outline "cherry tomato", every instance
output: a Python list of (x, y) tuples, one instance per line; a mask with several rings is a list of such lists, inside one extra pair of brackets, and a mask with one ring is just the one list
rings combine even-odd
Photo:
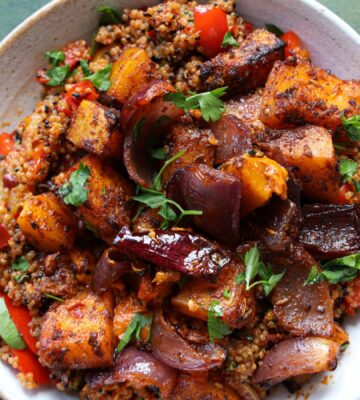
[(15, 142), (14, 136), (11, 134), (7, 133), (4, 133), (0, 134), (0, 156), (7, 156), (8, 153), (13, 150)]
[(338, 195), (338, 203), (341, 204), (348, 204), (348, 201), (346, 197), (346, 193), (350, 191), (353, 191), (353, 187), (352, 184), (348, 183), (345, 183), (340, 187)]
[(7, 246), (10, 238), (7, 228), (3, 225), (0, 224), (0, 249), (1, 249)]
[(95, 101), (99, 96), (99, 95), (94, 86), (90, 81), (84, 80), (76, 84), (66, 93), (64, 97), (69, 106), (73, 110), (78, 107), (82, 100), (86, 99), (91, 101)]
[(281, 36), (280, 39), (286, 43), (285, 52), (285, 58), (298, 55), (302, 58), (309, 58), (309, 52), (305, 49), (302, 46), (301, 41), (299, 37), (296, 33), (292, 31), (288, 31)]
[(70, 69), (74, 69), (77, 64), (83, 59), (84, 60), (90, 60), (90, 55), (89, 57), (90, 51), (89, 46), (83, 41), (82, 40), (68, 44), (64, 49), (65, 59), (65, 64), (69, 65)]
[(228, 31), (228, 27), (226, 14), (220, 7), (212, 7), (200, 5), (200, 6), (195, 7), (194, 17), (195, 29), (200, 32), (200, 44), (206, 54), (210, 57), (216, 56), (221, 50), (221, 46), (224, 36)]

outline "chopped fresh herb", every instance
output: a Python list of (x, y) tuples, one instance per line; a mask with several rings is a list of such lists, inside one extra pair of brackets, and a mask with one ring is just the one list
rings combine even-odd
[[(280, 281), (283, 278), (285, 271), (274, 275), (271, 265), (265, 265), (260, 259), (260, 254), (256, 245), (246, 252), (244, 257), (245, 271), (237, 276), (235, 279), (236, 284), (246, 283), (246, 290), (249, 290), (254, 287), (258, 285), (262, 285), (265, 295), (268, 296), (274, 288)], [(257, 275), (262, 279), (254, 282), (252, 281)]]
[(102, 193), (103, 195), (107, 195), (107, 192), (106, 188), (102, 188)]
[(120, 352), (129, 344), (131, 340), (135, 338), (140, 341), (141, 330), (147, 326), (149, 326), (149, 334), (147, 340), (150, 340), (151, 335), (151, 331), (152, 317), (147, 316), (139, 313), (135, 314), (135, 315), (122, 336), (116, 350), (118, 352)]
[(335, 150), (340, 151), (340, 152), (346, 150), (347, 148), (347, 144), (345, 143), (335, 142), (333, 145)]
[(30, 266), (28, 261), (27, 259), (23, 257), (19, 257), (11, 264), (11, 268), (16, 271), (19, 271), (23, 272), (28, 270)]
[(87, 61), (82, 59), (81, 61), (80, 59), (80, 65), (83, 73), (85, 77), (91, 76), (92, 72), (89, 66)]
[(164, 149), (163, 148), (159, 148), (157, 149), (153, 149), (151, 152), (151, 156), (156, 159), (163, 160), (166, 158), (166, 154)]
[(344, 183), (352, 179), (352, 178), (355, 174), (357, 171), (358, 166), (357, 162), (350, 159), (341, 159), (340, 161), (340, 165), (339, 170), (342, 177), (342, 179)]
[(355, 188), (356, 192), (360, 192), (360, 182), (354, 179), (352, 179), (352, 182)]
[(60, 51), (49, 51), (45, 53), (45, 55), (49, 62), (52, 67), (54, 67), (58, 66), (60, 62), (64, 62), (65, 60), (65, 56), (64, 52)]
[(94, 234), (96, 234), (96, 230), (93, 225), (88, 222), (89, 221), (84, 220), (84, 224), (87, 230), (88, 230)]
[(223, 292), (223, 297), (227, 299), (230, 299), (231, 295), (231, 291), (227, 288), (225, 288)]
[(157, 126), (161, 125), (164, 122), (166, 122), (170, 120), (171, 118), (169, 116), (165, 115), (162, 115), (157, 119), (156, 124)]
[(140, 136), (142, 127), (143, 127), (146, 121), (146, 118), (143, 117), (136, 123), (133, 129), (133, 134), (136, 139), (138, 139)]
[(14, 278), (14, 279), (17, 283), (21, 283), (22, 282), (27, 278), (30, 276), (26, 274), (18, 274), (20, 275), (16, 275)]
[(79, 168), (70, 175), (69, 181), (62, 186), (59, 191), (59, 194), (63, 197), (65, 204), (70, 204), (75, 206), (79, 206), (87, 200), (88, 196), (88, 191), (85, 187), (88, 179), (90, 175), (90, 171), (89, 167), (84, 165), (81, 162)]
[(115, 9), (109, 6), (103, 6), (96, 9), (97, 12), (100, 13), (99, 24), (99, 26), (115, 25), (120, 23), (121, 21), (121, 16), (118, 10)]
[(57, 296), (47, 293), (46, 293), (43, 295), (47, 298), (61, 302), (65, 302), (63, 301), (65, 300)]
[(67, 65), (63, 65), (65, 66), (60, 66), (54, 67), (47, 71), (46, 75), (49, 79), (49, 80), (46, 85), (53, 86), (59, 86), (63, 84), (65, 80), (68, 76), (70, 72), (70, 67)]
[[(174, 221), (174, 226), (178, 225), (185, 216), (194, 215), (202, 215), (202, 211), (198, 210), (185, 210), (177, 203), (169, 199), (161, 192), (162, 188), (161, 178), (163, 173), (167, 166), (180, 157), (186, 152), (182, 150), (165, 162), (159, 172), (155, 177), (151, 188), (149, 189), (138, 186), (137, 191), (137, 195), (133, 197), (133, 199), (147, 206), (152, 209), (159, 209), (158, 213), (163, 219), (163, 223), (160, 229), (165, 229), (169, 227), (170, 223)], [(175, 212), (174, 208), (180, 212), (180, 216)], [(138, 211), (137, 215), (140, 215)]]
[(345, 118), (345, 116), (342, 116), (342, 123), (348, 136), (351, 141), (360, 141), (360, 114), (349, 118)]
[(200, 94), (193, 93), (190, 97), (186, 97), (183, 93), (179, 92), (166, 94), (163, 98), (167, 101), (172, 101), (178, 108), (182, 108), (187, 112), (191, 110), (197, 109), (201, 110), (203, 119), (208, 122), (210, 121), (216, 121), (220, 119), (225, 110), (225, 106), (223, 101), (219, 98), (226, 94), (227, 87), (222, 87), (213, 90), (209, 92), (199, 93)]
[(218, 318), (224, 316), (218, 300), (212, 301), (208, 310), (208, 332), (210, 337), (210, 341), (214, 343), (214, 339), (223, 339), (224, 336), (231, 334), (232, 331), (229, 328), (225, 323), (225, 322)]
[(221, 47), (224, 48), (226, 48), (230, 46), (239, 47), (239, 42), (232, 36), (231, 32), (227, 32), (224, 36)]
[(343, 344), (340, 346), (341, 353), (342, 352), (343, 352), (347, 349), (350, 344), (351, 343), (347, 342)]
[(304, 284), (304, 285), (313, 284), (323, 280), (326, 280), (333, 284), (344, 282), (352, 280), (357, 277), (358, 273), (360, 269), (360, 253), (356, 253), (351, 255), (325, 262), (321, 262), (321, 271), (318, 267), (314, 266), (311, 269), (308, 277)]
[(270, 32), (274, 34), (278, 37), (281, 37), (284, 33), (279, 27), (273, 24), (265, 24), (266, 29)]
[(87, 76), (83, 77), (82, 80), (88, 80), (93, 83), (94, 86), (100, 91), (107, 91), (110, 87), (111, 85), (110, 76), (112, 68), (112, 64), (108, 64), (105, 68), (97, 72)]
[(10, 347), (18, 350), (22, 350), (26, 348), (26, 346), (13, 321), (12, 320), (6, 305), (4, 298), (0, 298), (0, 336)]

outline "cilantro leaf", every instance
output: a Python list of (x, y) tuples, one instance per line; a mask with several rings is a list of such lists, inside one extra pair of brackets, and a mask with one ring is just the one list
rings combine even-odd
[(351, 141), (360, 141), (360, 114), (349, 118), (344, 117), (346, 116), (342, 116), (342, 123), (348, 136)]
[(356, 192), (360, 192), (360, 182), (354, 179), (352, 179), (352, 182), (355, 188)]
[(241, 272), (243, 273), (238, 274), (235, 279), (235, 283), (238, 284), (244, 283), (245, 281), (245, 272)]
[(141, 331), (144, 327), (149, 326), (149, 334), (147, 340), (150, 340), (151, 335), (151, 331), (152, 317), (137, 313), (135, 315), (122, 336), (116, 350), (117, 352), (121, 352), (130, 342), (132, 340), (135, 338), (138, 340), (140, 340)]
[(47, 293), (46, 293), (43, 295), (47, 298), (61, 302), (65, 302), (63, 301), (65, 300), (57, 296)]
[(11, 268), (16, 271), (20, 271), (23, 272), (28, 270), (30, 266), (28, 260), (24, 257), (19, 257), (11, 264)]
[(45, 53), (45, 55), (49, 62), (52, 67), (54, 67), (58, 66), (60, 62), (64, 62), (65, 60), (65, 56), (64, 52), (60, 51), (49, 51)]
[(88, 80), (93, 83), (94, 86), (100, 91), (106, 91), (110, 88), (111, 84), (110, 77), (112, 68), (112, 64), (108, 64), (105, 68), (97, 72), (87, 76), (83, 77), (82, 80)]
[(12, 320), (6, 305), (4, 298), (0, 298), (0, 336), (10, 347), (18, 350), (22, 350), (26, 348), (26, 346), (13, 321)]
[(218, 300), (212, 301), (208, 310), (208, 332), (210, 337), (210, 341), (214, 343), (214, 339), (223, 339), (224, 336), (231, 334), (232, 331), (229, 328), (225, 323), (225, 322), (218, 318), (224, 316)]
[(227, 288), (226, 287), (223, 291), (223, 297), (227, 299), (230, 299), (231, 295), (231, 291)]
[(121, 23), (121, 16), (118, 10), (115, 9), (109, 6), (103, 6), (96, 9), (97, 12), (100, 13), (99, 24), (99, 26), (115, 25)]
[(140, 137), (142, 127), (143, 127), (146, 121), (146, 118), (143, 117), (136, 123), (133, 129), (133, 133), (136, 140), (137, 139)]
[(246, 287), (247, 291), (249, 289), (251, 280), (257, 275), (259, 266), (260, 258), (260, 254), (258, 249), (257, 246), (255, 246), (248, 251), (247, 251), (244, 258), (245, 268), (246, 268), (245, 273), (245, 277)]
[(308, 277), (304, 284), (304, 285), (313, 284), (318, 282), (322, 280), (326, 280), (333, 284), (336, 284), (340, 282), (344, 282), (352, 280), (357, 277), (358, 273), (360, 270), (360, 252), (355, 254), (349, 255), (344, 257), (335, 259), (330, 261), (321, 263), (322, 267), (322, 270), (320, 270), (315, 266), (312, 267)]
[(91, 76), (92, 72), (89, 66), (88, 61), (87, 61), (83, 59), (81, 60), (80, 61), (80, 65), (83, 73), (85, 77)]
[(162, 148), (157, 148), (159, 149), (155, 149), (151, 150), (151, 156), (156, 159), (160, 160), (164, 160), (166, 158), (166, 154), (164, 149)]
[(222, 48), (226, 48), (230, 46), (238, 47), (240, 46), (238, 41), (232, 36), (231, 32), (227, 32), (224, 36), (221, 46)]
[(355, 174), (357, 171), (358, 166), (357, 162), (350, 159), (342, 159), (341, 158), (340, 163), (339, 171), (342, 177), (342, 179), (344, 183), (352, 179), (352, 178)]
[(89, 167), (84, 165), (81, 162), (79, 168), (70, 175), (69, 181), (62, 186), (59, 190), (59, 194), (63, 197), (65, 204), (70, 204), (75, 206), (79, 206), (84, 203), (87, 199), (88, 195), (88, 191), (85, 186), (90, 175), (90, 171)]
[(197, 109), (201, 110), (203, 119), (208, 122), (210, 121), (216, 121), (220, 119), (225, 110), (225, 106), (223, 101), (219, 98), (226, 94), (227, 87), (221, 87), (223, 88), (218, 88), (211, 91), (197, 94), (193, 94), (187, 98), (183, 93), (178, 92), (174, 93), (168, 93), (163, 97), (167, 101), (172, 101), (178, 108), (182, 108), (187, 112), (191, 110)]
[(46, 72), (46, 76), (50, 79), (49, 80), (46, 85), (53, 86), (59, 86), (63, 84), (65, 80), (69, 75), (70, 71), (70, 67), (67, 65), (63, 65), (65, 66), (57, 66), (52, 68)]
[(279, 27), (273, 24), (265, 24), (266, 29), (270, 32), (274, 34), (278, 37), (282, 36), (284, 33)]

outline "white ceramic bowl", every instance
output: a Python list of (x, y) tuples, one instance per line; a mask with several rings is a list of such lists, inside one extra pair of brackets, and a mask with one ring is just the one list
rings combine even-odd
[[(0, 94), (0, 123), (7, 122), (14, 128), (22, 117), (31, 111), (41, 94), (40, 86), (33, 79), (35, 71), (45, 64), (44, 53), (50, 49), (55, 49), (72, 40), (83, 38), (90, 40), (92, 33), (96, 27), (98, 17), (94, 11), (97, 6), (104, 4), (104, 0), (54, 0), (24, 22), (0, 44), (0, 69), (1, 73)], [(237, 12), (260, 27), (265, 23), (274, 23), (285, 30), (293, 29), (298, 33), (311, 53), (316, 64), (331, 70), (344, 79), (360, 79), (360, 36), (341, 19), (314, 0), (237, 0)], [(341, 358), (337, 370), (331, 374), (326, 385), (320, 383), (322, 377), (316, 378), (302, 390), (303, 396), (311, 395), (311, 400), (360, 400), (360, 380), (357, 376), (360, 363), (360, 325), (353, 319), (347, 323), (351, 344)], [(35, 392), (28, 392), (23, 389), (9, 368), (0, 363), (0, 397), (7, 400), (56, 400), (72, 398), (55, 390), (43, 390)], [(128, 7), (135, 8), (157, 2), (153, 0), (110, 0), (105, 3), (122, 8)], [(272, 400), (281, 400), (290, 399), (288, 393), (280, 388), (271, 396)]]

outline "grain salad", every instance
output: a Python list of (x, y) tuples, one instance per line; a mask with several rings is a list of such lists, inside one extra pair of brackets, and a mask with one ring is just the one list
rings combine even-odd
[(51, 386), (85, 399), (264, 400), (272, 387), (283, 383), (290, 392), (296, 392), (315, 374), (334, 369), (350, 339), (342, 326), (344, 316), (356, 314), (360, 304), (360, 80), (345, 81), (313, 64), (308, 50), (294, 31), (283, 32), (276, 26), (257, 27), (243, 19), (233, 0), (212, 0), (201, 6), (196, 1), (170, 0), (148, 8), (118, 10), (105, 5), (98, 9), (99, 22), (91, 43), (81, 39), (45, 53), (44, 68), (34, 73), (43, 90), (43, 98), (13, 132), (2, 132), (0, 141), (0, 356), (27, 389)]

